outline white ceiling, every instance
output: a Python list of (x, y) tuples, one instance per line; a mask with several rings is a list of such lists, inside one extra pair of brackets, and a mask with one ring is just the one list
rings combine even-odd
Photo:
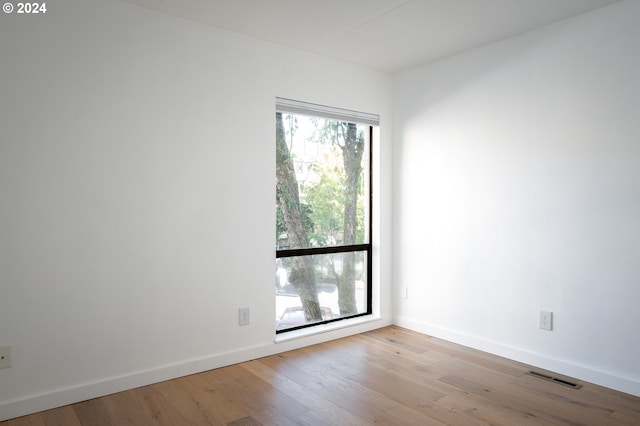
[(201, 23), (334, 58), (389, 72), (396, 72), (452, 55), (477, 46), (508, 37), (591, 10), (614, 3), (621, 0), (308, 0), (123, 0), (143, 7)]

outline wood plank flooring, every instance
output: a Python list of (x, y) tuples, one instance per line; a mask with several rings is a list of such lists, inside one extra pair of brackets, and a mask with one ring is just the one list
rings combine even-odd
[(583, 382), (581, 389), (574, 389), (525, 374), (531, 367), (397, 327), (393, 326), (350, 337), (103, 397), (3, 422), (0, 426), (31, 425), (283, 425), (465, 425), (640, 425), (640, 398)]

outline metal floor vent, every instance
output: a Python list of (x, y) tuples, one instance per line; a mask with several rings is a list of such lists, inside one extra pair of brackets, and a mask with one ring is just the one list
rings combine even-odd
[(528, 371), (526, 374), (545, 380), (560, 384), (574, 389), (578, 389), (582, 387), (582, 385), (577, 383), (562, 379), (551, 376), (541, 373), (534, 371)]

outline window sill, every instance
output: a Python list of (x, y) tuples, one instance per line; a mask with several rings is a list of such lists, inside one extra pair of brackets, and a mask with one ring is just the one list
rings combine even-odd
[(365, 316), (349, 319), (339, 321), (326, 324), (322, 324), (315, 326), (283, 333), (277, 334), (274, 341), (276, 343), (280, 343), (333, 331), (355, 326), (378, 321), (382, 319), (381, 317), (372, 315)]

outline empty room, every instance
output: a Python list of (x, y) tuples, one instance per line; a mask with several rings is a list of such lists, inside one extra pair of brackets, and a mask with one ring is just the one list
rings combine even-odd
[(640, 72), (640, 3), (636, 0), (349, 0), (338, 1), (244, 0), (67, 0), (23, 3), (7, 0), (0, 16), (0, 425), (106, 424), (325, 425), (376, 424), (534, 425), (541, 424), (640, 425)]

